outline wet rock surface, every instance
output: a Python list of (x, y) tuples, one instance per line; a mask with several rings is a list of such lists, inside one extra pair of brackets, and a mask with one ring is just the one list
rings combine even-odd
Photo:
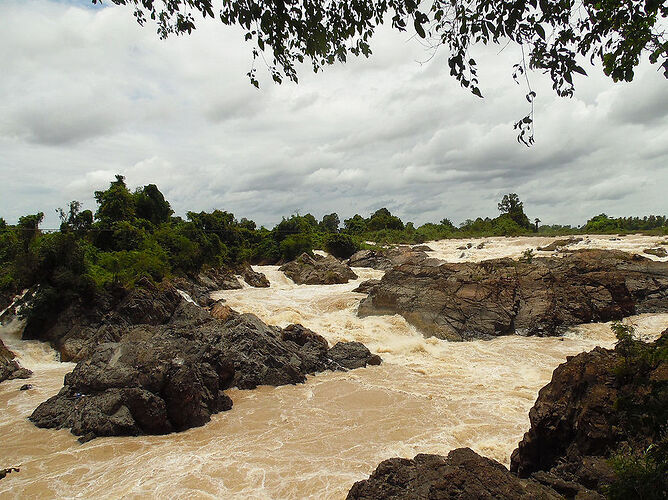
[(536, 250), (538, 251), (553, 252), (565, 247), (581, 242), (584, 239), (581, 237), (569, 237), (571, 238), (558, 239), (549, 244), (544, 247), (537, 247)]
[(149, 434), (162, 434), (202, 425), (209, 421), (212, 414), (230, 409), (233, 403), (223, 391), (231, 387), (251, 389), (261, 385), (284, 385), (304, 382), (307, 374), (328, 370), (341, 370), (375, 363), (376, 359), (367, 350), (366, 361), (360, 359), (361, 348), (354, 346), (349, 352), (339, 346), (331, 355), (326, 339), (299, 325), (291, 325), (283, 329), (265, 324), (253, 314), (239, 314), (229, 309), (223, 319), (215, 319), (208, 311), (182, 299), (166, 324), (141, 324), (120, 326), (118, 340), (96, 344), (65, 378), (64, 386), (57, 395), (42, 403), (29, 418), (39, 427), (69, 429), (84, 440), (100, 436)]
[(643, 251), (646, 254), (653, 255), (661, 258), (666, 257), (668, 256), (668, 251), (663, 247), (657, 247), (653, 248), (648, 248)]
[(436, 259), (430, 258), (427, 254), (425, 249), (419, 247), (400, 246), (391, 248), (379, 250), (361, 250), (352, 255), (348, 261), (348, 265), (352, 267), (367, 267), (382, 270), (388, 270), (396, 266), (411, 262), (415, 264), (422, 263), (426, 265), (433, 265), (441, 262)]
[(21, 367), (15, 358), (15, 354), (7, 348), (0, 339), (0, 382), (13, 379), (26, 379), (33, 375), (31, 371)]
[(314, 285), (339, 284), (346, 283), (350, 280), (358, 277), (348, 265), (344, 264), (333, 256), (311, 255), (304, 253), (294, 260), (285, 264), (278, 269), (297, 284), (310, 284)]
[(521, 479), (510, 473), (502, 464), (479, 455), (468, 448), (462, 448), (451, 451), (446, 457), (437, 455), (419, 454), (413, 459), (394, 458), (382, 462), (368, 479), (355, 483), (347, 495), (347, 500), (377, 500), (394, 499), (398, 500), (449, 499), (559, 499), (563, 497), (552, 489), (531, 479)]
[(255, 271), (249, 266), (242, 270), (242, 276), (245, 282), (249, 285), (256, 288), (266, 288), (270, 286), (270, 283), (266, 276), (262, 273)]
[(369, 288), (369, 295), (359, 306), (359, 315), (400, 314), (426, 335), (451, 340), (481, 339), (510, 334), (533, 335), (559, 335), (563, 327), (594, 321), (604, 322), (640, 313), (668, 312), (668, 264), (614, 250), (580, 250), (561, 258), (535, 258), (530, 262), (501, 259), (472, 263), (434, 263), (421, 257), (389, 269), (378, 284)]
[(23, 339), (37, 339), (50, 342), (60, 353), (62, 361), (77, 361), (87, 358), (98, 344), (118, 341), (127, 327), (139, 324), (158, 325), (167, 323), (183, 299), (176, 289), (171, 283), (154, 284), (143, 278), (131, 292), (120, 291), (117, 296), (110, 294), (101, 294), (91, 303), (80, 300), (76, 301), (49, 322), (36, 322), (28, 321), (23, 333)]
[[(573, 357), (555, 369), (550, 383), (542, 388), (535, 404), (529, 413), (531, 426), (511, 456), (511, 470), (521, 477), (545, 478), (554, 482), (576, 483), (603, 494), (615, 477), (608, 459), (622, 449), (626, 455), (640, 456), (654, 443), (660, 443), (668, 415), (668, 329), (658, 340), (651, 344), (631, 343), (628, 351), (619, 346), (612, 350), (600, 348)], [(664, 478), (663, 493), (668, 495), (668, 477)]]

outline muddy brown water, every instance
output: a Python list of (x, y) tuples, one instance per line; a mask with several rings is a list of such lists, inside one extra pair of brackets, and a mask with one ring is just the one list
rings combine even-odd
[[(418, 453), (445, 453), (463, 445), (508, 465), (510, 454), (529, 426), (528, 413), (540, 388), (550, 381), (552, 370), (567, 357), (600, 345), (611, 346), (614, 341), (608, 324), (588, 324), (571, 329), (564, 338), (505, 337), (489, 341), (451, 343), (422, 336), (397, 315), (358, 319), (355, 309), (363, 295), (350, 291), (365, 279), (381, 277), (382, 272), (357, 268), (360, 279), (344, 285), (297, 286), (272, 266), (255, 268), (269, 276), (271, 288), (217, 292), (236, 310), (255, 313), (266, 322), (283, 326), (297, 321), (325, 336), (332, 344), (339, 340), (359, 340), (383, 357), (384, 365), (342, 373), (324, 373), (309, 377), (305, 384), (247, 391), (231, 390), (233, 410), (215, 415), (206, 426), (167, 436), (101, 438), (81, 445), (68, 430), (36, 429), (27, 418), (38, 404), (61, 389), (63, 377), (75, 365), (58, 362), (55, 353), (44, 343), (20, 340), (20, 324), (15, 322), (0, 328), (0, 338), (19, 355), (20, 363), (36, 372), (31, 380), (0, 383), (0, 468), (20, 465), (21, 469), (0, 481), (0, 498), (247, 498), (270, 499), (295, 498), (342, 499), (354, 481), (365, 478), (381, 460), (395, 456), (412, 457)], [(493, 238), (480, 250), (467, 250), (469, 260), (505, 256), (517, 257), (527, 248), (547, 244), (553, 239)], [(662, 239), (636, 236), (612, 241), (606, 238), (591, 238), (579, 247), (612, 247), (639, 252)], [(628, 317), (641, 334), (652, 337), (668, 326), (668, 314)], [(476, 244), (483, 240), (452, 240), (428, 244), (436, 251), (431, 255), (454, 261), (465, 259), (456, 247), (470, 241)], [(27, 381), (34, 386), (26, 392), (17, 389)]]

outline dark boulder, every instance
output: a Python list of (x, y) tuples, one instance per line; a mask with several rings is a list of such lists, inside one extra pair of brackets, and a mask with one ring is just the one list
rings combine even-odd
[(507, 259), (490, 260), (477, 263), (444, 263), (433, 265), (421, 259), (407, 262), (388, 271), (378, 284), (369, 289), (368, 297), (359, 304), (359, 315), (400, 314), (426, 335), (451, 340), (469, 340), (510, 334), (535, 335), (559, 335), (564, 327), (594, 321), (604, 322), (640, 313), (668, 312), (668, 263), (654, 261), (640, 256), (612, 250), (581, 250), (560, 258), (534, 258), (530, 263)]
[[(66, 375), (63, 389), (36, 409), (30, 418), (38, 427), (57, 428), (70, 428), (74, 434), (84, 436), (85, 440), (98, 436), (150, 434), (163, 434), (205, 424), (214, 413), (230, 409), (233, 402), (222, 392), (228, 388), (252, 389), (260, 385), (284, 385), (304, 382), (307, 374), (328, 370), (340, 370), (345, 368), (331, 358), (326, 339), (299, 325), (291, 325), (283, 329), (265, 324), (253, 314), (239, 314), (231, 310), (223, 319), (216, 319), (205, 310), (183, 300), (166, 325), (132, 325), (124, 328), (117, 341), (97, 345), (86, 359), (79, 361), (72, 373)], [(366, 362), (375, 362), (367, 349)], [(355, 366), (364, 366), (358, 353)], [(337, 356), (341, 361), (348, 361), (344, 356)]]
[(266, 288), (270, 286), (270, 282), (264, 274), (253, 270), (250, 265), (244, 265), (239, 269), (239, 273), (247, 284), (253, 287), (260, 288)]
[(579, 237), (571, 237), (564, 239), (558, 239), (549, 244), (544, 247), (537, 247), (536, 250), (539, 251), (551, 252), (556, 251), (564, 247), (583, 241), (583, 238)]
[(7, 348), (0, 339), (0, 382), (13, 379), (28, 379), (33, 373), (29, 370), (21, 367), (15, 358), (15, 354)]
[(359, 342), (337, 342), (328, 352), (328, 357), (340, 365), (348, 369), (352, 369), (364, 367), (368, 365), (381, 365), (381, 359), (378, 355), (372, 354), (365, 345)]
[(38, 329), (28, 320), (22, 338), (49, 341), (59, 352), (63, 361), (78, 361), (87, 357), (98, 344), (118, 341), (126, 327), (139, 324), (158, 325), (167, 323), (183, 299), (174, 286), (167, 282), (156, 285), (146, 279), (141, 279), (131, 292), (123, 292), (121, 296), (115, 297), (101, 293), (91, 304), (80, 299), (74, 302), (54, 318), (52, 322)]
[(361, 283), (358, 287), (353, 290), (353, 292), (362, 293), (368, 293), (370, 289), (379, 284), (380, 284), (380, 279), (371, 279)]
[[(541, 389), (535, 404), (529, 414), (531, 426), (511, 456), (511, 470), (522, 477), (549, 478), (579, 484), (602, 493), (615, 478), (609, 459), (621, 450), (627, 455), (641, 456), (647, 449), (666, 438), (663, 434), (668, 417), (668, 329), (652, 345), (632, 340), (625, 347), (620, 344), (613, 350), (598, 348), (571, 358), (555, 369), (550, 383)], [(664, 494), (668, 494), (668, 475), (662, 485)]]
[(381, 462), (369, 478), (354, 484), (347, 495), (348, 500), (428, 500), (464, 499), (468, 500), (487, 499), (559, 499), (563, 497), (552, 489), (530, 479), (520, 479), (513, 475), (501, 464), (493, 460), (480, 456), (468, 448), (460, 448), (450, 452), (447, 457), (437, 455), (419, 454), (413, 459), (394, 458)]
[(294, 260), (285, 264), (279, 268), (282, 271), (297, 284), (337, 284), (346, 283), (352, 279), (356, 279), (357, 275), (352, 271), (348, 265), (344, 264), (337, 259), (331, 256), (311, 255), (304, 253)]

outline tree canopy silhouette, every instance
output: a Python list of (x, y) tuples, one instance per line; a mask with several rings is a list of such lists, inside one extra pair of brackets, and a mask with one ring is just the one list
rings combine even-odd
[[(297, 64), (308, 61), (316, 72), (328, 64), (346, 61), (349, 55), (371, 55), (370, 39), (376, 28), (386, 22), (399, 31), (412, 30), (435, 47), (444, 46), (449, 50), (448, 63), (452, 77), (475, 95), (482, 97), (477, 74), (477, 62), (468, 54), (472, 45), (515, 43), (521, 47), (521, 59), (513, 66), (513, 75), (517, 82), (531, 68), (550, 74), (554, 91), (560, 96), (573, 96), (575, 74), (587, 75), (578, 59), (598, 60), (602, 65), (603, 71), (615, 81), (631, 81), (642, 54), (647, 54), (651, 63), (657, 64), (668, 79), (668, 38), (663, 21), (668, 15), (668, 4), (661, 0), (434, 0), (423, 2), (416, 0), (223, 0), (216, 12), (213, 0), (110, 0), (115, 4), (133, 6), (136, 19), (142, 26), (149, 18), (156, 23), (160, 37), (193, 32), (199, 18), (218, 17), (223, 24), (244, 28), (246, 40), (252, 43), (253, 58), (264, 57), (274, 80), (279, 83), (285, 78), (298, 82)], [(533, 141), (533, 100), (536, 95), (527, 81), (527, 98), (531, 107), (530, 113), (515, 124), (520, 140), (528, 145)], [(259, 86), (254, 63), (248, 75), (254, 85)], [(95, 5), (103, 0), (91, 0)]]

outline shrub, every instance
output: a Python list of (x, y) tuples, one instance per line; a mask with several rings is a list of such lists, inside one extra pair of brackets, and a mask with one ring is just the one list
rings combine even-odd
[(352, 238), (352, 237), (346, 234), (336, 233), (330, 235), (326, 238), (324, 246), (327, 252), (336, 257), (342, 259), (348, 258), (356, 252), (359, 248), (359, 247)]

